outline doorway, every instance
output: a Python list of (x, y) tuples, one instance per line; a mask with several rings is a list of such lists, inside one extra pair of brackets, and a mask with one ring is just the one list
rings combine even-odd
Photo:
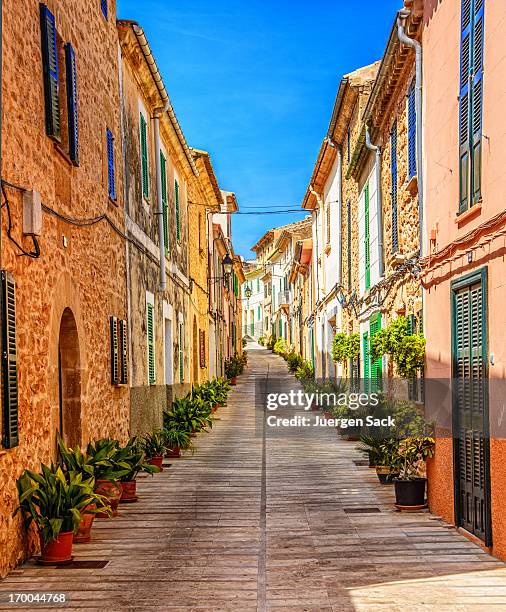
[(456, 524), (483, 540), (488, 547), (492, 544), (490, 501), (490, 457), (488, 403), (488, 358), (487, 335), (487, 275), (485, 268), (452, 282), (452, 355), (453, 383), (452, 387), (455, 484), (455, 506)]
[(68, 446), (73, 448), (81, 445), (82, 441), (81, 412), (81, 370), (78, 333), (76, 321), (71, 310), (67, 307), (63, 313), (60, 324), (58, 350), (59, 415), (59, 431)]

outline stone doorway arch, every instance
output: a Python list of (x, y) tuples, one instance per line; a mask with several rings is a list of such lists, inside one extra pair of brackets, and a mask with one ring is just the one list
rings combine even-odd
[(59, 421), (58, 428), (65, 441), (70, 447), (81, 446), (82, 442), (81, 407), (81, 369), (79, 343), (79, 339), (75, 317), (71, 309), (67, 307), (64, 310), (61, 318), (58, 343), (58, 378), (59, 400)]

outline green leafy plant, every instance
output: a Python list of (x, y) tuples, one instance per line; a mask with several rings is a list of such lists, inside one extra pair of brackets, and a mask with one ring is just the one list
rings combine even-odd
[(332, 356), (334, 361), (340, 363), (345, 363), (348, 359), (357, 357), (360, 353), (360, 338), (359, 334), (352, 334), (348, 335), (343, 332), (339, 332), (334, 336), (332, 347)]
[[(122, 462), (119, 452), (120, 448), (118, 441), (110, 438), (105, 438), (89, 443), (86, 449), (85, 458), (85, 462), (88, 466), (92, 466), (94, 476), (96, 480), (105, 480), (114, 481), (119, 480), (129, 472), (130, 467), (126, 462)], [(70, 454), (65, 455), (60, 444), (60, 451), (63, 460), (69, 470), (74, 468), (71, 467), (74, 460)], [(73, 453), (77, 457), (77, 450), (68, 449)]]
[(266, 342), (266, 348), (267, 348), (272, 351), (273, 350), (276, 343), (276, 339), (274, 335), (270, 335), (272, 336), (269, 336)]
[(155, 457), (163, 456), (167, 449), (166, 439), (163, 430), (156, 430), (151, 433), (144, 436), (140, 441), (141, 448), (148, 459)]
[(236, 356), (233, 356), (225, 360), (224, 365), (225, 375), (229, 380), (236, 377), (242, 373), (244, 366)]
[[(87, 513), (110, 510), (106, 503), (105, 498), (94, 492), (95, 478), (83, 478), (83, 472), (66, 472), (59, 466), (41, 464), (41, 473), (26, 470), (16, 481), (19, 499), (19, 505), (15, 512), (22, 511), (27, 527), (34, 521), (45, 544), (57, 539), (60, 533), (69, 532), (76, 532), (82, 519), (81, 510), (86, 509)], [(95, 505), (94, 509), (89, 507)]]
[(266, 340), (265, 336), (260, 336), (258, 340), (258, 343), (263, 346), (265, 345), (266, 341)]
[(399, 375), (405, 378), (412, 378), (416, 376), (418, 370), (424, 365), (425, 357), (425, 348), (426, 344), (425, 339), (422, 334), (410, 334), (407, 317), (399, 316), (390, 323), (387, 327), (376, 332), (371, 338), (371, 358), (374, 360), (381, 358), (384, 354), (389, 354), (392, 358)]
[(300, 366), (304, 363), (303, 357), (297, 353), (293, 350), (287, 353), (285, 357), (287, 362), (288, 368), (290, 372), (295, 373)]
[(275, 343), (273, 349), (274, 353), (278, 354), (279, 355), (283, 355), (285, 354), (287, 350), (287, 346), (284, 339), (283, 338), (279, 338)]
[(418, 437), (410, 437), (406, 438), (400, 442), (397, 449), (397, 454), (399, 459), (400, 471), (399, 479), (403, 480), (413, 480), (421, 477), (421, 464), (429, 458), (433, 457), (435, 446), (435, 442), (434, 438), (427, 436), (422, 436)]
[(183, 450), (191, 450), (192, 446), (190, 434), (189, 432), (175, 429), (164, 429), (163, 431), (164, 439), (165, 437), (166, 448), (172, 450), (176, 448)]
[(149, 474), (153, 474), (160, 471), (158, 467), (145, 462), (146, 455), (139, 441), (135, 438), (131, 438), (125, 446), (119, 448), (117, 458), (121, 463), (129, 466), (129, 472), (121, 477), (121, 481), (131, 481), (135, 480), (140, 472), (144, 472)]

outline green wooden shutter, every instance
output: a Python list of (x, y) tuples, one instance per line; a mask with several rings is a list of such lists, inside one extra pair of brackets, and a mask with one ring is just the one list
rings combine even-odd
[(128, 384), (128, 356), (127, 321), (125, 320), (119, 320), (120, 344), (121, 359), (120, 372), (120, 384)]
[[(382, 384), (382, 358), (380, 357), (371, 362), (371, 390), (376, 391), (380, 389)], [(373, 337), (381, 328), (381, 313), (378, 312), (371, 317), (369, 325), (370, 337), (371, 341)], [(369, 348), (369, 356), (370, 354), (370, 346)]]
[(163, 207), (163, 227), (164, 243), (165, 253), (168, 254), (169, 235), (168, 230), (168, 213), (167, 190), (167, 179), (166, 168), (167, 164), (166, 159), (162, 151), (160, 151), (161, 182), (162, 203)]
[(155, 363), (155, 354), (154, 331), (154, 306), (148, 302), (147, 307), (147, 337), (148, 359), (148, 384), (155, 384), (156, 380)]
[(184, 383), (184, 325), (181, 321), (179, 324), (178, 348), (179, 362), (179, 375), (180, 383)]
[(362, 337), (363, 357), (363, 369), (364, 387), (364, 391), (368, 393), (370, 382), (370, 365), (369, 342), (369, 336), (368, 332), (364, 332)]
[(177, 180), (175, 180), (174, 188), (175, 194), (175, 205), (176, 227), (176, 238), (179, 243), (181, 238), (180, 215), (180, 203), (179, 184)]
[(472, 188), (472, 203), (475, 204), (481, 199), (481, 177), (482, 155), (482, 122), (483, 100), (483, 67), (484, 45), (484, 0), (474, 0), (473, 25), (473, 44), (472, 42), (473, 55), (472, 59), (473, 63), (472, 72), (473, 76), (472, 97), (471, 123), (472, 135), (472, 170), (471, 182)]
[(40, 4), (41, 35), (45, 101), (45, 108), (46, 130), (47, 135), (58, 141), (61, 141), (61, 120), (59, 96), (59, 79), (57, 42), (55, 18), (46, 5)]
[(5, 448), (12, 448), (19, 445), (18, 387), (17, 351), (16, 328), (16, 314), (15, 285), (14, 276), (9, 272), (1, 271), (1, 318), (2, 364), (2, 393), (3, 415), (3, 444)]
[(114, 316), (110, 316), (110, 339), (111, 361), (111, 385), (118, 385), (120, 380), (119, 365), (120, 367), (119, 354), (119, 344), (118, 323), (118, 319)]
[(369, 216), (369, 184), (365, 185), (364, 201), (365, 213), (364, 217), (365, 229), (365, 289), (369, 289), (370, 285), (370, 239)]
[(77, 74), (75, 53), (71, 43), (66, 43), (65, 48), (67, 101), (68, 117), (69, 151), (69, 157), (75, 166), (79, 166), (78, 118)]
[(143, 114), (140, 112), (140, 134), (141, 156), (141, 169), (142, 189), (142, 193), (145, 198), (149, 198), (149, 168), (148, 153), (147, 130), (147, 124)]

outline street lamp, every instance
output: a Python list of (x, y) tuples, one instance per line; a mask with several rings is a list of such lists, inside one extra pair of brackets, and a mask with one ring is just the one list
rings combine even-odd
[(233, 262), (228, 252), (222, 262), (223, 269), (224, 273), (224, 276), (227, 277), (232, 273), (233, 263)]
[(250, 287), (248, 286), (247, 286), (244, 293), (246, 298), (248, 299), (251, 298), (252, 294), (252, 291)]

